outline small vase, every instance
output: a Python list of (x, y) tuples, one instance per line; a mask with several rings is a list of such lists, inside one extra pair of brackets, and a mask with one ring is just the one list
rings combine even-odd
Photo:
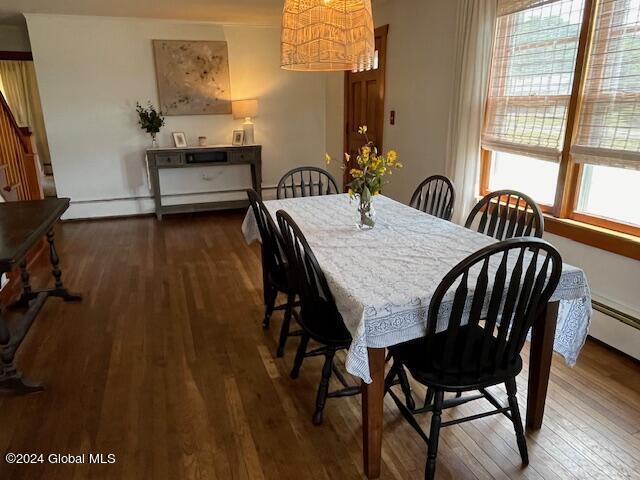
[(358, 203), (357, 216), (357, 224), (358, 229), (363, 230), (368, 230), (372, 229), (375, 225), (376, 214), (373, 205), (373, 201), (364, 202), (360, 199)]
[(151, 148), (158, 148), (158, 143), (155, 135), (152, 135), (152, 141)]

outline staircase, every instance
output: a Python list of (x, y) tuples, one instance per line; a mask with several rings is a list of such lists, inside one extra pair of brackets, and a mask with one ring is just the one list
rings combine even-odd
[(32, 144), (31, 133), (28, 128), (19, 127), (3, 95), (0, 92), (0, 194), (5, 201), (32, 200), (44, 198), (39, 178), (39, 171)]
[[(2, 93), (0, 93), (0, 202), (43, 199), (43, 194), (39, 177), (39, 170), (36, 157), (33, 150), (31, 134), (28, 128), (19, 127)], [(3, 275), (0, 281), (0, 305), (7, 305), (17, 298), (20, 292), (20, 272), (16, 269), (7, 276)], [(44, 242), (27, 255), (27, 263), (32, 264), (44, 250)]]

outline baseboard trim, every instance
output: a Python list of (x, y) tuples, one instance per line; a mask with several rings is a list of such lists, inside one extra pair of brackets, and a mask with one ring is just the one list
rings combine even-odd
[(88, 201), (71, 201), (69, 208), (62, 217), (63, 220), (67, 220), (132, 216), (151, 214), (155, 211), (153, 200), (151, 198), (137, 197), (130, 197), (130, 198), (98, 200)]
[(631, 315), (616, 308), (608, 303), (603, 303), (603, 302), (592, 299), (592, 305), (593, 309), (598, 311), (606, 315), (630, 326), (636, 329), (640, 329), (640, 319), (635, 316)]
[[(141, 216), (155, 213), (154, 201), (152, 195), (139, 195), (135, 196), (98, 198), (94, 199), (71, 199), (69, 210), (63, 215), (62, 220), (76, 220)], [(218, 199), (204, 199), (206, 195), (220, 196), (219, 201), (230, 200), (224, 196), (244, 193), (247, 189), (229, 189), (206, 192), (197, 192), (164, 194), (162, 199), (178, 199), (182, 197), (186, 201), (178, 203), (189, 203), (188, 198), (198, 196), (203, 199), (203, 203), (207, 201), (218, 201)], [(262, 191), (267, 192), (266, 199), (275, 198), (275, 191), (278, 186), (272, 185), (262, 186)], [(163, 206), (172, 206), (171, 202)]]
[(640, 365), (640, 360), (614, 347), (609, 344), (590, 335), (587, 336), (587, 339), (607, 349), (608, 350), (618, 354), (638, 365)]

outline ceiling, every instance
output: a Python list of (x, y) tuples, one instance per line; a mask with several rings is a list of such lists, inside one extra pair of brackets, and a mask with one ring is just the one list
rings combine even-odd
[(0, 0), (0, 24), (23, 24), (22, 13), (37, 13), (83, 15), (131, 17), (208, 21), (226, 23), (261, 24), (279, 24), (284, 0), (279, 0), (89, 0)]

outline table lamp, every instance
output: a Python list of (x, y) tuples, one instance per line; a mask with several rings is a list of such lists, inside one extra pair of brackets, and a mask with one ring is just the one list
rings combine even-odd
[(251, 99), (247, 100), (232, 101), (232, 110), (234, 119), (246, 119), (242, 126), (245, 133), (244, 136), (244, 144), (250, 145), (255, 143), (254, 138), (254, 125), (252, 122), (252, 118), (257, 116), (258, 112), (258, 103), (257, 99)]

